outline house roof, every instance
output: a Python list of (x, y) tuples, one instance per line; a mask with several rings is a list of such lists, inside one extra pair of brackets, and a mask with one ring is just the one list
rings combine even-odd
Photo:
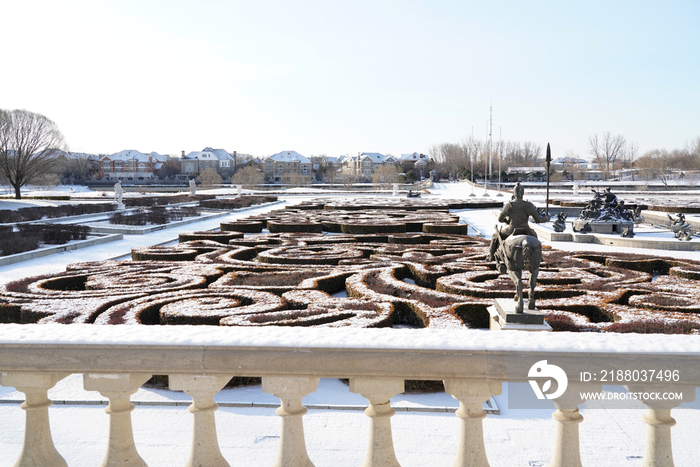
[(109, 155), (103, 157), (103, 159), (109, 159), (115, 161), (120, 161), (135, 160), (139, 162), (149, 162), (149, 156), (138, 151), (134, 150), (124, 150), (117, 153)]
[(297, 161), (300, 163), (311, 163), (310, 159), (300, 154), (295, 151), (283, 151), (268, 157), (267, 159), (271, 159), (277, 162), (290, 162)]
[(169, 156), (167, 155), (160, 154), (156, 152), (152, 152), (149, 154), (153, 159), (154, 161), (163, 162), (167, 161), (169, 158)]
[(208, 147), (200, 151), (193, 151), (183, 157), (183, 159), (211, 160), (233, 160), (233, 156), (223, 149), (213, 149)]
[(431, 156), (415, 152), (414, 153), (408, 154), (403, 154), (402, 153), (398, 160), (405, 161), (417, 161), (422, 160), (427, 161), (431, 158), (429, 157)]
[(207, 151), (212, 153), (220, 160), (232, 160), (234, 159), (232, 155), (225, 150), (223, 149), (213, 149), (208, 147), (203, 150), (203, 151)]
[(380, 153), (373, 153), (365, 152), (360, 154), (360, 159), (370, 158), (373, 162), (378, 163), (383, 163), (386, 161), (387, 157)]

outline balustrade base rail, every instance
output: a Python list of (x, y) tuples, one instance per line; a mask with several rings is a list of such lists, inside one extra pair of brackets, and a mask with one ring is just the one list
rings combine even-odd
[[(670, 430), (676, 423), (670, 412), (682, 402), (694, 400), (696, 387), (700, 385), (700, 343), (696, 336), (602, 335), (466, 331), (366, 329), (227, 328), (196, 326), (0, 325), (0, 385), (13, 387), (27, 396), (21, 406), (26, 413), (24, 444), (15, 466), (67, 465), (52, 441), (48, 392), (59, 381), (73, 373), (83, 374), (83, 389), (97, 392), (108, 400), (109, 432), (103, 466), (121, 465), (138, 466), (147, 465), (137, 450), (132, 427), (133, 396), (153, 374), (168, 375), (171, 389), (182, 391), (192, 398), (188, 411), (193, 414), (191, 451), (186, 465), (229, 466), (220, 449), (214, 415), (220, 405), (213, 398), (233, 376), (262, 376), (262, 390), (280, 399), (276, 412), (280, 419), (279, 446), (276, 465), (313, 466), (306, 449), (303, 418), (308, 411), (301, 399), (317, 390), (319, 378), (349, 378), (349, 390), (368, 400), (364, 411), (370, 422), (364, 466), (399, 466), (393, 440), (391, 419), (397, 409), (391, 406), (391, 399), (404, 391), (404, 380), (443, 380), (446, 392), (459, 402), (459, 433), (454, 451), (454, 466), (489, 466), (482, 422), (486, 415), (484, 401), (501, 393), (502, 382), (529, 382), (537, 395), (536, 387), (555, 403), (551, 467), (582, 465), (579, 426), (583, 420), (578, 407), (601, 388), (600, 374), (615, 370), (614, 385), (623, 385), (632, 393), (672, 392), (680, 398), (642, 400), (648, 409), (642, 419), (647, 428), (643, 466), (674, 465)], [(660, 370), (663, 380), (639, 379), (640, 370)], [(541, 387), (533, 378), (550, 378)]]

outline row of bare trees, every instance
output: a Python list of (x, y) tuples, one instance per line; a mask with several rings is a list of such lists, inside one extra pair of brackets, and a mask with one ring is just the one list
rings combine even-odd
[(543, 148), (539, 144), (529, 141), (522, 142), (514, 141), (500, 141), (491, 143), (471, 137), (462, 143), (445, 143), (434, 145), (430, 148), (428, 153), (435, 162), (439, 171), (454, 176), (465, 176), (473, 172), (478, 177), (482, 177), (486, 174), (497, 174), (499, 170), (505, 171), (510, 167), (534, 167), (542, 163)]
[[(667, 186), (670, 177), (683, 176), (687, 173), (700, 171), (700, 137), (687, 144), (685, 148), (672, 150), (656, 149), (639, 156), (639, 144), (628, 142), (624, 136), (606, 132), (589, 136), (588, 141), (588, 153), (601, 172), (604, 179), (610, 179), (618, 169), (636, 169), (638, 175), (649, 180), (658, 179)], [(544, 167), (542, 146), (534, 142), (502, 141), (490, 143), (486, 140), (480, 140), (472, 137), (461, 143), (445, 143), (433, 145), (428, 152), (442, 175), (469, 176), (472, 170), (477, 178), (482, 178), (485, 174), (494, 175), (511, 167)], [(568, 175), (581, 170), (578, 166), (579, 155), (569, 150), (565, 159), (570, 160), (572, 168)]]
[(700, 182), (700, 136), (685, 145), (684, 149), (674, 149), (670, 151), (663, 149), (655, 149), (647, 152), (642, 156), (635, 160), (634, 167), (639, 169), (640, 175), (647, 180), (659, 180), (664, 186), (668, 188), (670, 180), (674, 178), (683, 180), (685, 183), (696, 184)]

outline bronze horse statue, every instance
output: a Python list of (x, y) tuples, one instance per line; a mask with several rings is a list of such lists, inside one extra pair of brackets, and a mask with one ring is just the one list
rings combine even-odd
[(516, 286), (516, 294), (514, 299), (517, 303), (516, 308), (516, 313), (523, 313), (524, 307), (522, 273), (526, 265), (530, 275), (529, 281), (528, 302), (528, 309), (533, 310), (536, 308), (535, 303), (535, 288), (542, 256), (542, 245), (536, 236), (519, 234), (515, 231), (512, 235), (501, 241), (495, 254), (497, 270), (502, 273), (507, 271), (509, 276)]

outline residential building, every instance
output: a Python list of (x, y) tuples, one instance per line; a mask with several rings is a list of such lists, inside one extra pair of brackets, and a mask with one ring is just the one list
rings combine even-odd
[(590, 161), (582, 158), (568, 157), (560, 157), (551, 161), (551, 166), (560, 169), (565, 169), (569, 167), (575, 167), (583, 169), (589, 168)]
[(396, 165), (399, 161), (392, 156), (388, 156), (378, 153), (363, 152), (355, 156), (342, 156), (342, 171), (346, 174), (350, 174), (358, 176), (361, 180), (370, 181), (375, 171), (380, 167), (389, 164)]
[(235, 170), (236, 162), (235, 158), (236, 152), (232, 155), (223, 149), (214, 149), (207, 147), (200, 151), (193, 151), (186, 155), (183, 152), (181, 162), (181, 172), (184, 174), (191, 174), (195, 175), (208, 168), (214, 168), (221, 175), (227, 177), (231, 176)]
[(167, 155), (162, 155), (155, 152), (145, 154), (135, 150), (125, 150), (114, 154), (103, 156), (100, 160), (100, 174), (101, 178), (114, 179), (141, 180), (156, 178), (156, 174), (168, 157)]
[(299, 183), (309, 183), (312, 181), (313, 173), (312, 161), (308, 158), (295, 151), (284, 151), (275, 154), (264, 159), (264, 170), (266, 182)]

